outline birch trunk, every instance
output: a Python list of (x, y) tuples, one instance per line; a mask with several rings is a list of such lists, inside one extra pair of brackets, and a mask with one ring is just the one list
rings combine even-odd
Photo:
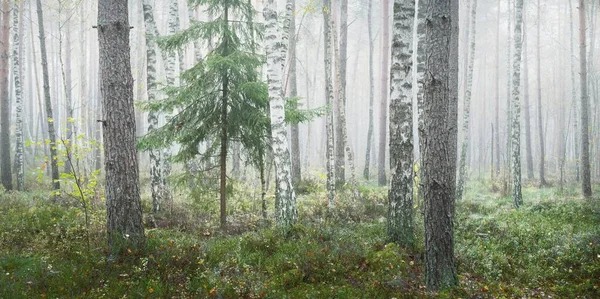
[(15, 94), (16, 110), (16, 129), (15, 133), (16, 137), (16, 155), (17, 191), (24, 191), (24, 147), (23, 124), (23, 94), (21, 78), (22, 78), (21, 71), (21, 63), (20, 58), (21, 56), (19, 52), (21, 40), (20, 31), (21, 26), (20, 21), (20, 16), (19, 11), (21, 2), (15, 1), (12, 7), (13, 19), (13, 26), (12, 30), (13, 34), (12, 54), (13, 64), (13, 70)]
[[(293, 224), (297, 220), (296, 199), (295, 191), (292, 184), (291, 163), (291, 157), (288, 147), (287, 132), (284, 120), (285, 114), (282, 76), (285, 57), (286, 38), (278, 26), (277, 9), (277, 5), (276, 0), (267, 0), (264, 4), (264, 16), (266, 24), (265, 40), (266, 44), (267, 64), (267, 78), (269, 89), (270, 115), (271, 122), (272, 144), (276, 175), (278, 203), (276, 214), (279, 225), (288, 227)], [(290, 30), (284, 26), (283, 31)]]
[(469, 57), (467, 69), (467, 81), (463, 106), (463, 123), (462, 130), (463, 140), (461, 148), (459, 175), (459, 179), (457, 187), (457, 191), (456, 200), (463, 200), (464, 187), (467, 174), (467, 162), (466, 164), (469, 139), (469, 130), (470, 114), (472, 91), (476, 45), (477, 4), (477, 0), (472, 0), (471, 6), (470, 17), (469, 53), (468, 54)]
[(425, 255), (426, 285), (429, 291), (435, 291), (455, 287), (458, 283), (454, 254), (453, 225), (456, 176), (458, 88), (458, 0), (428, 0), (426, 14), (426, 33), (425, 42), (426, 64), (424, 86), (424, 117), (423, 181), (425, 208)]
[(587, 198), (591, 198), (592, 194), (591, 181), (590, 152), (589, 137), (589, 120), (590, 108), (588, 95), (587, 60), (586, 23), (586, 11), (585, 0), (579, 0), (580, 42), (580, 68), (581, 102), (581, 150), (582, 178), (582, 187), (583, 195)]
[(327, 161), (326, 165), (328, 198), (328, 207), (331, 209), (335, 207), (335, 174), (334, 169), (335, 165), (334, 148), (334, 138), (333, 115), (332, 109), (330, 108), (334, 101), (333, 97), (332, 74), (332, 58), (331, 39), (332, 31), (330, 17), (331, 19), (331, 0), (323, 0), (324, 7), (323, 11), (324, 23), (324, 41), (325, 45), (324, 50), (325, 78), (326, 106), (329, 107), (327, 110), (326, 121), (326, 157)]
[(513, 62), (513, 71), (512, 114), (512, 156), (513, 196), (513, 201), (516, 208), (519, 208), (522, 204), (521, 171), (521, 160), (520, 131), (521, 127), (520, 112), (521, 105), (520, 98), (520, 82), (521, 70), (520, 70), (522, 55), (522, 43), (523, 7), (523, 0), (516, 0), (515, 23), (514, 38), (515, 36), (515, 43)]
[(10, 128), (10, 119), (11, 115), (10, 106), (10, 96), (8, 83), (9, 69), (10, 14), (10, 2), (5, 0), (2, 6), (2, 27), (0, 30), (0, 39), (1, 43), (0, 50), (0, 103), (0, 160), (0, 167), (2, 184), (6, 190), (12, 190), (13, 186), (12, 180), (11, 161)]
[(48, 126), (48, 133), (50, 141), (49, 145), (50, 149), (50, 158), (52, 181), (52, 186), (55, 191), (60, 189), (58, 162), (57, 147), (52, 105), (50, 93), (48, 62), (45, 40), (45, 34), (43, 20), (43, 14), (41, 0), (36, 0), (37, 5), (37, 9), (39, 32), (40, 44), (42, 67), (45, 105), (46, 115)]
[(395, 0), (394, 5), (392, 33), (390, 120), (389, 128), (390, 132), (390, 187), (388, 197), (388, 235), (391, 240), (404, 247), (411, 247), (414, 243), (413, 212), (413, 159), (414, 155), (413, 144), (413, 87), (413, 33), (415, 17), (415, 0), (405, 1)]

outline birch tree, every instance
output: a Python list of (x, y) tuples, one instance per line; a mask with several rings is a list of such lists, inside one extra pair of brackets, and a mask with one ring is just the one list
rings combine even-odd
[(15, 132), (16, 140), (16, 163), (17, 167), (16, 171), (17, 175), (17, 190), (22, 191), (24, 190), (24, 143), (23, 120), (23, 97), (21, 67), (20, 55), (19, 51), (21, 42), (20, 31), (22, 26), (20, 23), (20, 7), (21, 1), (15, 1), (12, 6), (13, 22), (13, 26), (12, 31), (13, 35), (12, 52), (14, 84), (15, 92), (16, 116), (16, 128)]
[(469, 129), (470, 115), (472, 91), (474, 67), (476, 48), (477, 0), (472, 0), (470, 15), (470, 35), (468, 59), (467, 82), (463, 106), (463, 122), (462, 131), (463, 139), (461, 149), (459, 173), (459, 179), (457, 187), (457, 196), (456, 194), (457, 201), (463, 199), (463, 194), (465, 182), (467, 174), (467, 153), (469, 141)]
[(413, 90), (412, 86), (413, 80), (413, 32), (415, 17), (415, 0), (406, 1), (394, 0), (392, 35), (390, 115), (390, 155), (391, 179), (388, 197), (388, 235), (391, 240), (402, 246), (411, 247), (414, 242), (413, 215), (413, 106)]
[[(265, 38), (267, 59), (267, 78), (269, 89), (270, 117), (271, 121), (272, 146), (277, 180), (276, 184), (278, 199), (277, 222), (283, 226), (289, 226), (297, 220), (296, 199), (295, 191), (292, 184), (291, 163), (291, 158), (288, 146), (287, 134), (285, 122), (285, 111), (284, 107), (285, 101), (282, 86), (282, 76), (285, 59), (285, 43), (287, 42), (278, 25), (277, 10), (277, 5), (276, 0), (267, 0), (264, 4), (264, 16), (266, 24)], [(284, 26), (283, 32), (290, 29)]]
[(324, 50), (325, 78), (325, 88), (326, 106), (328, 107), (326, 117), (326, 164), (328, 200), (328, 205), (331, 210), (335, 205), (335, 174), (334, 169), (335, 165), (334, 146), (333, 112), (331, 108), (333, 101), (332, 70), (332, 52), (331, 45), (332, 41), (331, 37), (332, 33), (331, 22), (331, 0), (323, 0), (323, 11), (322, 11), (324, 19), (324, 41), (325, 45)]
[(516, 208), (520, 207), (522, 203), (521, 169), (521, 160), (520, 131), (521, 127), (520, 112), (521, 105), (520, 98), (520, 84), (521, 70), (520, 70), (522, 55), (522, 36), (523, 32), (522, 28), (523, 22), (523, 0), (516, 0), (515, 23), (514, 35), (515, 39), (514, 43), (513, 70), (512, 84), (513, 88), (512, 95), (512, 130), (512, 141), (511, 139), (512, 151), (511, 164), (513, 180), (512, 184), (513, 192), (513, 202)]
[(10, 128), (10, 118), (11, 114), (10, 107), (10, 97), (8, 81), (9, 71), (9, 62), (10, 18), (10, 1), (4, 0), (2, 6), (2, 26), (0, 30), (0, 112), (0, 168), (2, 184), (6, 190), (12, 190), (13, 186), (12, 180), (11, 161)]
[(381, 75), (380, 104), (379, 127), (379, 138), (378, 142), (379, 146), (378, 161), (378, 184), (381, 186), (387, 186), (386, 167), (387, 133), (388, 102), (389, 92), (389, 77), (390, 73), (389, 66), (389, 54), (390, 42), (389, 23), (390, 19), (389, 8), (389, 1), (382, 1), (382, 8), (381, 12), (382, 24), (381, 48), (380, 52), (382, 56), (381, 61)]

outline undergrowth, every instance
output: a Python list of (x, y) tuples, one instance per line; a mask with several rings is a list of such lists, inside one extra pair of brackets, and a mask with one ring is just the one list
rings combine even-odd
[[(300, 223), (287, 232), (257, 224), (253, 218), (232, 217), (243, 229), (232, 232), (218, 230), (212, 223), (211, 214), (201, 221), (194, 218), (203, 214), (200, 203), (174, 204), (171, 215), (179, 220), (164, 223), (156, 229), (147, 229), (147, 249), (142, 255), (131, 254), (120, 260), (107, 259), (104, 231), (105, 211), (99, 208), (91, 212), (89, 246), (81, 209), (75, 206), (50, 204), (45, 193), (0, 193), (0, 298), (66, 297), (107, 298), (135, 297), (160, 298), (353, 298), (476, 297), (600, 297), (600, 206), (597, 200), (581, 200), (575, 188), (561, 191), (552, 188), (538, 189), (532, 186), (524, 189), (524, 205), (518, 211), (512, 207), (511, 199), (492, 192), (486, 182), (471, 182), (463, 201), (457, 203), (455, 230), (455, 248), (461, 285), (457, 288), (440, 294), (429, 293), (423, 285), (424, 277), (423, 221), (421, 213), (415, 210), (418, 246), (409, 251), (387, 242), (385, 226), (386, 206), (386, 189), (361, 186), (361, 197), (353, 198), (350, 192), (341, 194), (334, 214), (327, 213), (326, 196), (322, 190), (310, 190), (299, 198)], [(251, 215), (260, 213), (253, 202), (238, 200), (236, 210)]]

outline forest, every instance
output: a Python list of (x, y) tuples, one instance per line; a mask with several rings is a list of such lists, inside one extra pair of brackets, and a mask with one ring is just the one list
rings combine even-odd
[(600, 52), (600, 1), (590, 0), (0, 0), (0, 298), (600, 298)]

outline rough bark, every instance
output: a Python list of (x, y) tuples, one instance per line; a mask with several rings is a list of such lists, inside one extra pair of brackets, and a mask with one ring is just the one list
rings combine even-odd
[(579, 10), (580, 32), (579, 38), (580, 40), (580, 63), (581, 113), (581, 155), (582, 187), (583, 195), (587, 198), (591, 198), (592, 194), (591, 181), (590, 146), (589, 141), (589, 122), (590, 108), (588, 95), (587, 60), (587, 51), (586, 32), (587, 28), (586, 13), (586, 5), (585, 0), (579, 0)]
[(2, 184), (6, 190), (13, 190), (11, 166), (10, 124), (11, 111), (10, 110), (10, 95), (8, 83), (9, 68), (10, 12), (10, 2), (5, 0), (2, 6), (2, 27), (0, 30), (0, 91), (0, 133), (0, 168)]
[(57, 147), (56, 138), (56, 134), (55, 130), (52, 105), (50, 91), (49, 79), (48, 62), (45, 40), (45, 34), (43, 20), (43, 14), (41, 0), (36, 0), (38, 21), (41, 56), (43, 80), (44, 99), (46, 114), (49, 139), (51, 172), (52, 184), (53, 190), (60, 190), (58, 163)]
[(368, 0), (368, 17), (369, 61), (369, 102), (368, 123), (367, 142), (365, 158), (365, 165), (363, 173), (363, 177), (368, 181), (370, 177), (371, 154), (373, 141), (374, 127), (374, 97), (375, 93), (374, 78), (374, 39), (372, 19), (373, 4), (373, 0)]
[[(156, 75), (157, 55), (157, 46), (154, 40), (154, 33), (157, 31), (153, 13), (153, 7), (154, 1), (150, 0), (143, 0), (143, 6), (146, 41), (146, 58), (147, 76), (146, 80), (147, 92), (147, 100), (151, 102), (157, 100), (157, 79)], [(150, 164), (150, 180), (152, 203), (152, 210), (154, 214), (161, 210), (163, 199), (163, 194), (161, 191), (162, 180), (161, 167), (161, 151), (154, 149), (149, 150)], [(147, 116), (148, 126), (148, 133), (158, 128), (158, 115), (154, 111), (149, 111)]]
[(469, 128), (472, 91), (474, 68), (476, 49), (476, 40), (477, 0), (472, 0), (470, 15), (470, 30), (469, 39), (470, 37), (469, 45), (467, 69), (467, 80), (465, 88), (465, 94), (463, 106), (463, 120), (462, 131), (463, 139), (461, 149), (459, 173), (459, 178), (458, 182), (456, 199), (459, 200), (463, 199), (464, 186), (467, 174), (467, 154), (469, 142), (469, 138), (470, 126)]
[(127, 0), (98, 0), (98, 24), (97, 28), (99, 41), (100, 85), (102, 97), (103, 115), (102, 119), (106, 178), (105, 189), (107, 212), (107, 228), (109, 248), (112, 253), (119, 253), (128, 248), (140, 249), (145, 242), (140, 195), (138, 161), (137, 162), (135, 119), (133, 96), (133, 80), (131, 71), (129, 37), (130, 31)]
[(515, 207), (519, 208), (522, 203), (521, 168), (521, 145), (520, 141), (521, 119), (520, 85), (522, 52), (522, 41), (523, 9), (523, 0), (516, 0), (515, 23), (514, 36), (515, 38), (514, 47), (512, 86), (513, 84), (512, 99), (512, 124), (511, 128), (512, 138), (511, 142), (512, 148), (512, 176), (513, 202)]
[(15, 158), (16, 162), (17, 184), (17, 190), (22, 191), (24, 190), (24, 150), (23, 115), (23, 95), (20, 54), (21, 44), (21, 37), (20, 32), (22, 28), (22, 24), (20, 22), (20, 10), (21, 2), (15, 1), (12, 6), (13, 20), (13, 26), (12, 31), (13, 35), (12, 54), (15, 95), (16, 113), (16, 128), (15, 132), (16, 140), (16, 154)]
[(393, 8), (391, 71), (390, 118), (389, 130), (390, 134), (390, 187), (388, 195), (388, 235), (391, 240), (404, 247), (411, 247), (414, 243), (413, 212), (413, 117), (413, 33), (415, 17), (415, 0), (405, 1), (395, 0)]
[(389, 53), (390, 43), (389, 23), (390, 19), (389, 8), (389, 1), (382, 1), (382, 26), (381, 49), (381, 81), (380, 97), (379, 134), (378, 173), (378, 184), (381, 186), (387, 186), (386, 166), (387, 126), (388, 99), (389, 93), (389, 73), (390, 75), (389, 62), (390, 57)]
[[(331, 22), (330, 17), (331, 19), (331, 0), (323, 0), (324, 7), (323, 11), (324, 23), (324, 41), (325, 45), (324, 50), (325, 78), (325, 88), (326, 106), (330, 108), (333, 103), (332, 68), (332, 51), (331, 47), (332, 41), (331, 37), (332, 33)], [(326, 164), (328, 200), (328, 206), (331, 210), (335, 205), (335, 174), (334, 169), (335, 165), (334, 148), (333, 112), (331, 108), (327, 109), (326, 122)]]
[(282, 226), (290, 226), (297, 220), (296, 199), (295, 191), (292, 184), (291, 161), (290, 151), (288, 147), (287, 132), (284, 120), (285, 117), (283, 85), (282, 77), (285, 60), (285, 44), (285, 34), (282, 34), (277, 22), (277, 5), (276, 0), (267, 0), (264, 4), (264, 16), (266, 24), (265, 36), (267, 60), (267, 80), (269, 88), (269, 94), (272, 143), (276, 175), (278, 203), (276, 214), (278, 224)]
[(434, 291), (454, 287), (458, 282), (454, 254), (453, 224), (456, 178), (458, 79), (458, 0), (427, 0), (425, 48), (426, 56), (424, 86), (424, 116), (423, 180), (425, 207), (425, 257), (426, 285), (428, 289)]

